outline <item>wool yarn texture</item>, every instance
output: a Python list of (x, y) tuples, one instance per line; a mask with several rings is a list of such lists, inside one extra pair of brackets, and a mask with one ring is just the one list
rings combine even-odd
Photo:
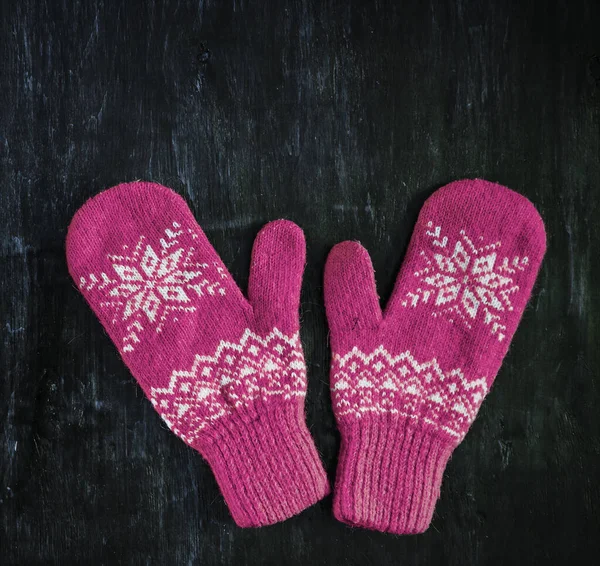
[(209, 462), (235, 522), (242, 527), (257, 527), (285, 520), (322, 499), (329, 491), (327, 478), (305, 421), (306, 368), (299, 335), (299, 298), (305, 259), (305, 241), (301, 229), (291, 222), (282, 220), (269, 223), (260, 231), (253, 246), (247, 298), (243, 295), (196, 221), (184, 200), (170, 189), (153, 183), (137, 182), (118, 185), (90, 199), (76, 214), (69, 228), (66, 246), (70, 274), (115, 344), (128, 367), (168, 427)]
[(505, 187), (482, 180), (465, 180), (452, 183), (436, 191), (423, 205), (391, 298), (383, 313), (380, 307), (371, 261), (367, 251), (358, 242), (342, 242), (333, 248), (327, 260), (324, 279), (325, 300), (332, 349), (331, 386), (334, 411), (342, 439), (338, 465), (334, 498), (334, 516), (347, 524), (398, 534), (423, 533), (429, 526), (440, 491), (443, 473), (452, 452), (464, 438), (496, 376), (532, 290), (547, 245), (542, 218), (527, 199)]

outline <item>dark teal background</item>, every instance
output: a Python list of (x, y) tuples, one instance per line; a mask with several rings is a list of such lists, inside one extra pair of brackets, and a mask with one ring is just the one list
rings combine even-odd
[[(433, 0), (429, 2), (291, 0), (249, 1), (0, 0), (0, 564), (6, 564), (387, 565), (576, 564), (600, 554), (600, 268), (600, 5), (596, 0), (496, 2)], [(534, 201), (546, 222), (549, 248), (534, 294), (500, 374), (475, 423), (448, 466), (432, 526), (424, 536), (399, 537), (349, 528), (333, 520), (330, 498), (285, 523), (259, 530), (240, 530), (233, 523), (206, 462), (164, 427), (67, 274), (63, 242), (70, 218), (87, 198), (116, 183), (140, 178), (168, 185), (183, 196), (237, 281), (245, 288), (252, 240), (264, 222), (283, 216), (303, 226), (309, 246), (302, 300), (302, 334), (309, 370), (307, 419), (330, 476), (334, 477), (339, 442), (328, 391), (329, 348), (322, 293), (323, 264), (330, 247), (344, 239), (358, 239), (371, 251), (383, 301), (388, 298), (421, 204), (434, 189), (463, 177), (481, 177), (507, 185)]]

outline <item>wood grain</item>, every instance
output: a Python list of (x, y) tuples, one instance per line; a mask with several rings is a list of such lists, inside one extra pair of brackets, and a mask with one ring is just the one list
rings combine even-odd
[[(600, 358), (599, 354), (600, 146), (600, 6), (596, 0), (496, 2), (434, 0), (427, 2), (293, 0), (249, 1), (2, 0), (0, 16), (0, 273), (0, 564), (226, 564), (452, 565), (577, 563), (600, 552)], [(495, 385), (469, 435), (450, 461), (432, 527), (424, 536), (399, 537), (351, 529), (332, 519), (330, 498), (285, 523), (259, 530), (241, 530), (233, 524), (207, 464), (164, 427), (67, 275), (63, 242), (71, 216), (86, 199), (117, 182), (142, 178), (167, 184), (186, 198), (201, 225), (242, 287), (246, 286), (251, 242), (264, 222), (284, 216), (303, 226), (308, 242), (308, 260), (302, 296), (302, 335), (309, 368), (308, 421), (332, 479), (339, 442), (328, 395), (328, 335), (322, 299), (322, 270), (328, 249), (341, 239), (358, 239), (371, 251), (383, 301), (388, 298), (421, 204), (436, 187), (463, 177), (480, 177), (503, 183), (526, 195), (537, 205), (547, 225), (549, 249), (534, 295)]]

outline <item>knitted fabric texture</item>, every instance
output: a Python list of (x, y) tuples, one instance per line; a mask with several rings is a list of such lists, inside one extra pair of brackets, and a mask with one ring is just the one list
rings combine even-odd
[(294, 515), (323, 498), (329, 491), (327, 479), (304, 419), (306, 371), (299, 335), (299, 297), (305, 258), (305, 242), (301, 229), (289, 221), (276, 221), (265, 226), (258, 235), (253, 248), (247, 300), (240, 291), (181, 197), (158, 184), (139, 182), (119, 185), (92, 198), (76, 213), (67, 235), (67, 257), (70, 273), (119, 350), (128, 367), (169, 428), (208, 460), (235, 521), (241, 527), (255, 527), (275, 523)]
[(332, 248), (325, 268), (325, 299), (332, 344), (331, 386), (334, 409), (342, 440), (334, 500), (334, 515), (347, 524), (400, 534), (419, 533), (428, 529), (440, 491), (443, 472), (451, 453), (464, 438), (495, 378), (531, 292), (545, 251), (546, 240), (543, 222), (530, 201), (505, 187), (482, 180), (465, 180), (452, 183), (434, 193), (423, 206), (391, 299), (384, 313), (380, 309), (371, 262), (367, 251), (357, 242), (344, 242)]

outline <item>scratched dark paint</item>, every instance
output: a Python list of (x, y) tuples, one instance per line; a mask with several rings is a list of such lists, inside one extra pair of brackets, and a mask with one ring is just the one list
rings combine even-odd
[[(0, 564), (249, 564), (440, 565), (575, 563), (600, 550), (599, 271), (600, 229), (600, 5), (594, 0), (565, 2), (329, 2), (320, 0), (255, 2), (11, 1), (2, 0), (0, 42), (0, 298), (2, 338), (0, 393)], [(450, 461), (432, 526), (424, 536), (398, 537), (348, 528), (332, 518), (330, 498), (285, 523), (259, 530), (241, 530), (233, 524), (206, 463), (164, 427), (67, 275), (63, 244), (69, 219), (88, 197), (118, 182), (140, 178), (166, 183), (184, 196), (239, 284), (245, 286), (252, 239), (266, 221), (285, 216), (304, 227), (308, 243), (308, 260), (302, 298), (302, 335), (309, 368), (307, 419), (332, 479), (339, 442), (328, 395), (328, 335), (322, 300), (322, 265), (331, 246), (344, 238), (360, 239), (372, 253), (383, 300), (389, 295), (420, 206), (434, 189), (454, 179), (475, 176), (499, 181), (520, 191), (536, 203), (546, 222), (550, 247), (535, 292), (497, 381), (469, 435)]]

